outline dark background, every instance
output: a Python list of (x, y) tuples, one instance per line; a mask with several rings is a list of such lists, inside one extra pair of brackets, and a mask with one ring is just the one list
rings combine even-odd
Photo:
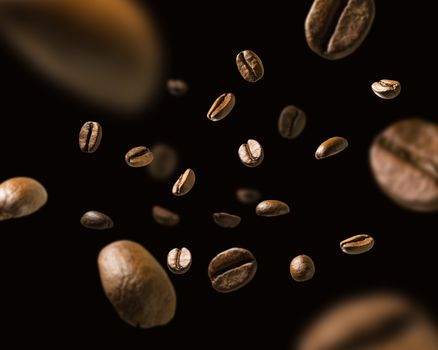
[[(49, 203), (35, 215), (1, 223), (2, 317), (8, 327), (1, 332), (4, 341), (12, 340), (17, 347), (28, 344), (59, 348), (66, 344), (98, 344), (97, 348), (110, 347), (162, 349), (205, 347), (209, 349), (259, 348), (288, 349), (290, 342), (325, 305), (353, 293), (381, 288), (401, 291), (426, 306), (431, 315), (438, 314), (436, 278), (436, 247), (433, 241), (437, 233), (438, 215), (419, 214), (398, 208), (380, 192), (372, 178), (368, 164), (368, 148), (375, 134), (391, 122), (414, 115), (437, 121), (436, 19), (431, 1), (377, 1), (376, 20), (365, 42), (353, 55), (338, 61), (327, 61), (312, 53), (304, 40), (303, 23), (312, 1), (291, 1), (248, 2), (244, 1), (148, 1), (167, 44), (169, 69), (166, 76), (186, 79), (190, 86), (190, 94), (180, 99), (167, 94), (163, 80), (161, 96), (153, 106), (129, 117), (92, 107), (44, 79), (2, 42), (0, 73), (3, 88), (0, 143), (2, 180), (15, 176), (31, 176), (44, 183), (49, 193)], [(95, 258), (102, 247), (117, 239), (132, 239), (146, 246), (161, 263), (165, 263), (167, 252), (174, 247), (188, 246), (195, 260), (188, 274), (171, 277), (179, 297), (176, 318), (167, 326), (149, 330), (134, 329), (121, 321), (102, 292)], [(209, 260), (219, 252), (236, 245), (251, 250), (260, 264), (256, 277), (247, 287), (225, 296), (212, 290), (206, 273)], [(174, 145), (181, 157), (177, 175), (165, 183), (150, 180), (144, 169), (129, 168), (124, 161), (126, 150), (138, 145), (150, 146), (160, 141)], [(264, 198), (280, 199), (290, 204), (292, 214), (276, 218), (257, 218), (252, 207), (238, 204), (234, 191), (240, 186), (254, 186), (261, 190)], [(294, 141), (283, 140), (277, 133), (277, 118), (286, 104), (295, 104), (308, 113), (308, 123), (303, 134)], [(265, 77), (255, 85), (243, 81), (235, 65), (235, 55), (243, 49), (253, 49), (265, 63)], [(101, 122), (105, 134), (99, 151), (91, 155), (81, 153), (77, 143), (79, 129), (87, 119)], [(348, 256), (339, 251), (339, 240), (358, 233), (371, 233), (377, 241), (373, 251), (360, 256)], [(256, 169), (244, 168), (237, 156), (237, 148), (249, 138), (256, 138), (265, 148), (265, 162)], [(300, 284), (293, 281), (288, 271), (291, 258), (304, 252), (314, 259), (317, 271), (313, 280)], [(235, 92), (237, 103), (231, 115), (219, 123), (211, 123), (205, 114), (216, 97), (223, 92)], [(332, 158), (316, 162), (313, 155), (320, 142), (334, 135), (345, 136), (351, 144), (346, 151)], [(115, 229), (103, 232), (87, 230), (79, 224), (80, 215), (91, 209), (103, 211), (115, 220)], [(379, 99), (370, 90), (371, 83), (384, 77), (402, 82), (402, 94), (391, 102)], [(151, 207), (157, 203), (181, 213), (182, 224), (171, 229), (156, 225), (151, 218)], [(186, 167), (194, 168), (198, 179), (191, 193), (179, 199), (170, 195), (173, 182)], [(215, 210), (241, 214), (243, 221), (234, 231), (218, 228), (210, 217)], [(23, 333), (22, 337), (11, 336), (17, 330)]]

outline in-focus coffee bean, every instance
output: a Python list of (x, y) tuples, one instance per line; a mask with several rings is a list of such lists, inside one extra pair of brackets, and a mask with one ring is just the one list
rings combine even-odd
[(386, 79), (382, 79), (382, 80), (373, 83), (371, 87), (373, 92), (378, 96), (383, 99), (392, 99), (396, 97), (400, 94), (401, 90), (401, 85), (398, 81)]
[(255, 276), (257, 269), (257, 264), (256, 260), (251, 252), (242, 248), (232, 248), (218, 254), (218, 255), (211, 260), (208, 269), (208, 274), (214, 289), (219, 292), (226, 293), (235, 291), (247, 285)]
[(174, 95), (175, 96), (181, 96), (186, 95), (189, 89), (188, 85), (184, 80), (178, 79), (169, 79), (167, 82), (167, 88), (170, 94)]
[(103, 213), (96, 211), (89, 211), (85, 213), (81, 217), (80, 221), (83, 226), (90, 229), (103, 230), (113, 228), (114, 224), (112, 219), (110, 217)]
[(190, 269), (192, 262), (192, 256), (189, 250), (183, 247), (184, 248), (175, 248), (171, 250), (168, 254), (167, 259), (167, 265), (170, 271), (175, 274), (185, 274)]
[(192, 169), (187, 169), (179, 178), (175, 183), (172, 189), (172, 193), (176, 196), (182, 196), (187, 194), (193, 187), (195, 183), (196, 178), (195, 173)]
[(285, 203), (281, 201), (277, 200), (266, 200), (259, 203), (256, 208), (256, 213), (258, 216), (271, 217), (279, 216), (287, 214), (291, 211), (290, 210), (289, 206)]
[(223, 212), (217, 212), (212, 215), (213, 219), (217, 225), (223, 228), (234, 228), (238, 226), (239, 225), (241, 221), (241, 217), (239, 216)]
[(242, 76), (246, 81), (251, 82), (256, 82), (261, 79), (264, 75), (264, 68), (263, 64), (261, 60), (253, 51), (249, 50), (244, 50), (237, 55), (236, 59), (236, 63), (239, 71)]
[(239, 158), (244, 165), (248, 167), (255, 167), (261, 164), (264, 158), (264, 152), (262, 147), (258, 141), (252, 139), (248, 139), (247, 143), (241, 145), (238, 151)]
[(217, 98), (212, 105), (207, 114), (207, 118), (213, 121), (219, 121), (225, 118), (232, 110), (235, 104), (235, 95), (232, 93), (224, 93)]
[(391, 125), (376, 137), (371, 147), (370, 154), (370, 162), (372, 171), (377, 183), (384, 193), (401, 206), (413, 210), (424, 212), (438, 211), (438, 125), (418, 118), (399, 121)]
[(278, 123), (278, 129), (279, 133), (283, 138), (288, 139), (293, 139), (297, 137), (301, 134), (305, 127), (306, 123), (306, 114), (302, 110), (297, 107), (292, 105), (287, 105), (282, 111), (279, 118)]
[(102, 136), (102, 127), (98, 122), (88, 121), (82, 127), (79, 134), (79, 146), (82, 152), (87, 153), (94, 153), (98, 148), (101, 142)]
[(153, 256), (143, 247), (137, 243), (130, 241), (116, 241), (103, 248), (99, 253), (98, 264), (101, 282), (105, 293), (119, 315), (123, 320), (133, 326), (144, 328), (149, 328), (166, 324), (171, 321), (174, 316), (176, 307), (176, 294), (173, 286), (166, 272)]
[(154, 156), (152, 152), (146, 147), (142, 146), (138, 146), (138, 147), (133, 148), (126, 153), (125, 158), (126, 163), (131, 167), (137, 168), (139, 167), (143, 167), (148, 165), (154, 160)]
[(307, 16), (305, 23), (305, 34), (308, 45), (317, 54), (324, 58), (332, 60), (339, 59), (347, 56), (354, 52), (361, 44), (369, 32), (375, 16), (375, 7), (374, 0), (314, 0), (313, 4)]
[(335, 155), (341, 152), (348, 147), (348, 142), (345, 138), (341, 137), (332, 137), (322, 143), (321, 144), (317, 149), (315, 153), (315, 158), (319, 160), (322, 159)]
[(359, 234), (344, 240), (340, 243), (340, 247), (344, 253), (348, 254), (353, 255), (361, 254), (367, 252), (373, 248), (374, 244), (374, 238), (366, 234)]
[(180, 221), (180, 216), (177, 214), (165, 208), (155, 205), (152, 209), (152, 215), (155, 221), (159, 224), (165, 226), (172, 227), (177, 225)]
[(246, 204), (253, 204), (258, 202), (261, 198), (262, 197), (260, 192), (256, 189), (250, 188), (240, 188), (236, 190), (236, 197), (241, 203)]
[(171, 177), (174, 173), (178, 165), (178, 156), (176, 151), (171, 147), (163, 143), (160, 143), (155, 145), (151, 148), (154, 158), (153, 162), (146, 168), (149, 174), (153, 179), (162, 181), (166, 180)]
[(305, 255), (299, 255), (292, 260), (290, 264), (290, 273), (293, 279), (298, 282), (304, 282), (312, 279), (315, 273), (315, 266), (313, 260), (309, 256)]

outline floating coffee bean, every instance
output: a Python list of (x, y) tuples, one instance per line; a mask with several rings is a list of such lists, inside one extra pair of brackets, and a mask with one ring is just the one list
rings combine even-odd
[(240, 223), (241, 221), (241, 217), (231, 214), (222, 212), (218, 212), (213, 214), (213, 219), (217, 225), (223, 228), (233, 228), (237, 227)]
[(170, 94), (174, 95), (175, 96), (182, 96), (186, 94), (187, 93), (189, 88), (187, 84), (184, 80), (176, 79), (169, 79), (167, 82), (167, 88)]
[(131, 167), (143, 167), (149, 165), (154, 159), (154, 155), (147, 147), (141, 146), (132, 149), (126, 153), (125, 158), (126, 163)]
[(392, 99), (396, 97), (400, 94), (401, 88), (401, 84), (398, 82), (394, 80), (383, 79), (378, 82), (374, 82), (372, 85), (372, 89), (375, 94), (383, 99)]
[(345, 138), (339, 137), (333, 137), (323, 142), (318, 148), (315, 153), (315, 158), (319, 160), (322, 159), (335, 155), (339, 153), (348, 147), (348, 142)]
[(208, 119), (215, 121), (219, 121), (225, 118), (232, 110), (235, 104), (235, 98), (234, 94), (230, 93), (225, 93), (217, 98), (209, 110), (207, 114)]
[(168, 253), (167, 260), (167, 265), (170, 271), (175, 274), (183, 274), (187, 272), (190, 268), (192, 261), (192, 257), (190, 251), (186, 248), (174, 248)]
[(119, 315), (123, 320), (133, 326), (144, 328), (149, 328), (166, 324), (171, 321), (174, 316), (176, 307), (176, 296), (174, 288), (164, 269), (148, 251), (140, 245), (131, 241), (118, 241), (105, 246), (99, 254), (98, 265), (101, 282), (105, 293)]
[(149, 175), (153, 178), (157, 180), (165, 180), (174, 174), (178, 164), (178, 156), (175, 150), (171, 147), (165, 144), (160, 143), (153, 146), (151, 150), (154, 156), (154, 160), (147, 168)]
[(364, 234), (359, 234), (361, 235), (356, 235), (344, 240), (339, 244), (343, 252), (347, 254), (354, 255), (361, 254), (367, 252), (373, 248), (374, 244), (374, 240), (371, 236)]
[(279, 216), (287, 214), (291, 211), (290, 210), (289, 206), (285, 203), (281, 201), (277, 200), (266, 200), (259, 203), (256, 208), (256, 213), (258, 216), (271, 217)]
[(172, 192), (175, 196), (182, 196), (188, 193), (193, 187), (196, 179), (194, 171), (191, 169), (187, 169), (179, 178), (175, 183), (173, 187)]
[(251, 82), (256, 82), (262, 78), (264, 74), (264, 69), (263, 64), (259, 57), (251, 50), (244, 50), (237, 55), (236, 59), (236, 63), (239, 71), (242, 76), (246, 81)]
[(407, 119), (391, 125), (375, 138), (370, 151), (370, 161), (373, 174), (381, 190), (398, 204), (409, 209), (426, 212), (438, 211), (438, 125), (421, 119)]
[(373, 22), (375, 14), (375, 5), (373, 0), (315, 0), (307, 16), (305, 23), (305, 34), (308, 45), (317, 54), (327, 59), (333, 60), (342, 58), (347, 56), (354, 52), (361, 44), (367, 35)]
[(158, 206), (154, 206), (152, 209), (152, 215), (154, 219), (158, 224), (171, 227), (177, 225), (180, 221), (180, 216), (177, 214), (165, 208)]
[(98, 148), (100, 144), (102, 137), (102, 128), (100, 124), (96, 122), (89, 121), (84, 124), (81, 129), (79, 135), (79, 146), (82, 152), (87, 153), (94, 153)]
[(244, 204), (252, 204), (258, 202), (261, 198), (261, 194), (258, 190), (250, 188), (241, 188), (236, 191), (236, 196), (239, 201)]
[(213, 258), (208, 267), (208, 274), (214, 289), (219, 292), (226, 293), (235, 291), (247, 285), (254, 278), (257, 268), (257, 263), (252, 253), (246, 249), (240, 248), (232, 248), (219, 254)]
[(261, 164), (264, 158), (264, 152), (262, 146), (255, 140), (249, 139), (246, 144), (242, 144), (238, 150), (238, 154), (241, 161), (245, 166), (250, 167), (255, 167)]
[(97, 211), (89, 211), (82, 215), (80, 222), (83, 226), (90, 229), (103, 230), (113, 228), (114, 224), (111, 218), (105, 214)]
[(289, 105), (284, 108), (281, 113), (278, 122), (278, 130), (280, 134), (283, 138), (289, 139), (293, 139), (299, 136), (302, 132), (306, 124), (306, 114), (300, 109), (293, 105)]
[(292, 260), (290, 264), (290, 273), (293, 279), (298, 282), (303, 282), (312, 279), (315, 273), (315, 268), (313, 260), (309, 256), (305, 255), (299, 255)]

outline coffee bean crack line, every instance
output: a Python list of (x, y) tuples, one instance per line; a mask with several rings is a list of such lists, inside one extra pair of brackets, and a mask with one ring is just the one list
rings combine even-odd
[(325, 54), (329, 54), (329, 52), (328, 48), (332, 37), (336, 31), (343, 15), (343, 14), (346, 10), (351, 0), (340, 0), (338, 5), (332, 16), (332, 18), (338, 18), (338, 20), (336, 21), (331, 21), (329, 18), (329, 25), (326, 32), (323, 36), (322, 40), (320, 40), (324, 43), (325, 49), (324, 47), (324, 52)]
[(255, 260), (249, 257), (245, 256), (246, 257), (240, 257), (234, 261), (229, 263), (230, 264), (225, 264), (220, 268), (212, 274), (212, 278), (215, 279), (219, 278), (222, 275), (229, 272), (248, 264), (252, 264), (256, 261)]
[(251, 76), (251, 79), (256, 80), (257, 78), (257, 76), (254, 69), (253, 69), (247, 61), (244, 56), (244, 54), (242, 54), (242, 60), (244, 65), (247, 69)]
[(256, 162), (257, 160), (253, 155), (251, 152), (250, 148), (248, 144), (244, 144), (244, 145), (246, 152), (246, 153), (250, 159), (251, 162)]

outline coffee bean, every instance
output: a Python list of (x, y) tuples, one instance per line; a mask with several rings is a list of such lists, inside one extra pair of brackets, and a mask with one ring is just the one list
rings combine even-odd
[(374, 0), (314, 0), (313, 4), (307, 16), (305, 23), (305, 34), (308, 45), (313, 51), (322, 57), (332, 60), (339, 59), (347, 56), (354, 52), (361, 44), (367, 35), (373, 22), (375, 14), (375, 7)]
[(208, 269), (208, 274), (214, 289), (219, 292), (226, 293), (235, 291), (245, 286), (254, 278), (257, 268), (257, 263), (252, 253), (246, 249), (240, 248), (232, 248), (218, 254), (218, 255), (211, 260)]
[(180, 248), (182, 249), (176, 248), (172, 249), (168, 254), (167, 259), (167, 265), (170, 271), (175, 274), (184, 274), (190, 269), (192, 261), (192, 257), (190, 251), (186, 248)]
[(219, 121), (225, 118), (232, 110), (235, 104), (235, 98), (234, 94), (230, 93), (225, 93), (217, 98), (209, 110), (207, 114), (208, 119), (215, 121)]
[(177, 225), (180, 221), (180, 216), (177, 214), (165, 208), (158, 206), (154, 206), (152, 209), (152, 215), (155, 221), (159, 224), (165, 226), (171, 227)]
[(236, 63), (239, 71), (242, 76), (246, 81), (251, 82), (256, 82), (261, 79), (264, 75), (264, 69), (263, 64), (259, 57), (251, 50), (244, 50), (237, 55), (236, 59)]
[(175, 150), (171, 147), (165, 144), (160, 143), (153, 146), (151, 150), (154, 156), (154, 161), (146, 168), (150, 176), (156, 180), (165, 180), (173, 175), (178, 165), (178, 156)]
[(194, 171), (191, 169), (187, 169), (179, 178), (175, 183), (173, 187), (172, 192), (175, 196), (182, 196), (188, 193), (193, 187), (195, 183), (196, 177)]
[(348, 147), (348, 142), (345, 138), (339, 137), (333, 137), (323, 142), (318, 148), (315, 153), (315, 158), (319, 160), (322, 159), (335, 155), (339, 153)]
[(397, 122), (391, 125), (375, 138), (370, 151), (370, 161), (372, 171), (377, 183), (384, 193), (401, 206), (409, 209), (423, 212), (438, 211), (438, 124), (415, 118)]
[(96, 122), (89, 121), (84, 124), (81, 129), (79, 135), (79, 146), (82, 152), (87, 153), (94, 153), (98, 148), (100, 144), (102, 137), (102, 128), (100, 124)]
[(306, 124), (306, 114), (302, 110), (295, 106), (289, 105), (284, 108), (281, 113), (278, 122), (278, 130), (280, 134), (283, 138), (289, 139), (293, 139), (299, 136), (302, 132)]
[(261, 164), (264, 158), (264, 152), (262, 146), (255, 140), (249, 139), (246, 144), (242, 144), (238, 150), (238, 154), (241, 161), (245, 166), (250, 167), (255, 167)]
[(138, 167), (143, 167), (149, 165), (154, 159), (154, 155), (148, 148), (143, 146), (141, 146), (133, 148), (126, 153), (125, 158), (126, 163), (131, 167), (137, 168)]
[(13, 218), (18, 218), (32, 214), (40, 209), (47, 201), (47, 194), (46, 190), (41, 183), (31, 178), (25, 177), (16, 177), (7, 180), (0, 184), (0, 221), (1, 221)]
[(188, 91), (189, 89), (188, 85), (184, 80), (176, 79), (169, 79), (167, 82), (167, 88), (170, 94), (174, 95), (175, 96), (181, 96), (185, 95)]
[(105, 214), (97, 211), (89, 211), (82, 215), (80, 222), (83, 226), (90, 229), (103, 230), (113, 228), (114, 224), (111, 218)]
[(287, 214), (291, 211), (290, 210), (289, 206), (285, 203), (281, 201), (277, 200), (266, 200), (259, 203), (256, 208), (256, 213), (258, 216), (271, 217), (279, 216)]
[(120, 317), (126, 322), (133, 326), (144, 328), (149, 328), (166, 324), (171, 321), (174, 316), (176, 307), (176, 296), (174, 288), (166, 272), (153, 256), (143, 246), (131, 241), (116, 241), (103, 248), (99, 253), (98, 264), (101, 282), (105, 293)]
[(372, 89), (375, 94), (383, 99), (392, 99), (396, 97), (400, 94), (401, 88), (401, 84), (397, 81), (393, 80), (383, 79), (378, 82), (374, 82), (372, 85)]
[(315, 266), (313, 260), (309, 256), (305, 255), (299, 255), (292, 260), (290, 264), (290, 273), (293, 279), (298, 282), (303, 282), (312, 279), (315, 273)]
[(241, 217), (231, 214), (223, 212), (213, 213), (213, 219), (217, 225), (223, 228), (233, 228), (237, 227), (240, 223), (241, 221)]
[(354, 255), (361, 254), (367, 252), (373, 248), (374, 244), (374, 240), (371, 236), (364, 234), (359, 234), (361, 235), (356, 235), (344, 240), (339, 244), (343, 252), (347, 254)]
[(241, 188), (236, 191), (236, 196), (239, 201), (244, 204), (252, 204), (258, 202), (261, 198), (261, 194), (258, 190), (250, 188)]

